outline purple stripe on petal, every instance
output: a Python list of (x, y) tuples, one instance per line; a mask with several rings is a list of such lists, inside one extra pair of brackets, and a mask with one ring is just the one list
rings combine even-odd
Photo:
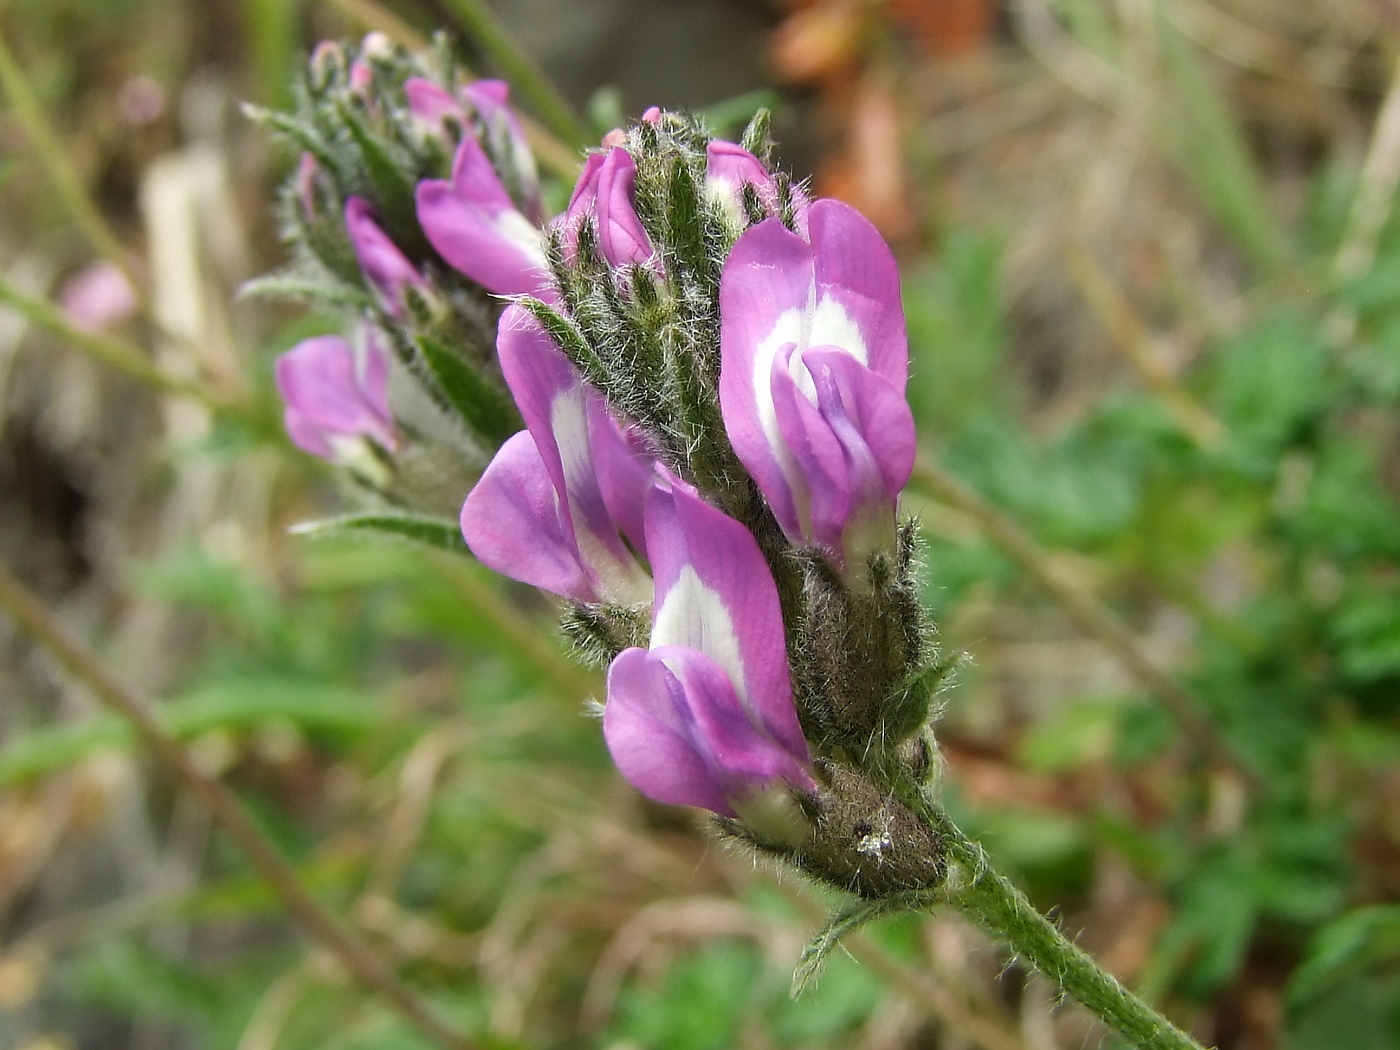
[(652, 656), (661, 660), (679, 683), (688, 706), (694, 740), (713, 777), (732, 804), (756, 790), (780, 781), (813, 791), (816, 786), (802, 765), (809, 760), (805, 740), (798, 756), (788, 751), (749, 719), (730, 679), (712, 659), (697, 650), (680, 647), (653, 647)]
[(581, 567), (576, 549), (561, 520), (555, 490), (531, 434), (522, 431), (505, 441), (467, 498), (461, 511), (461, 529), (467, 545), (482, 563), (505, 576), (580, 602), (599, 600)]
[(755, 722), (792, 754), (806, 758), (807, 752), (792, 700), (781, 611), (773, 578), (753, 536), (743, 525), (706, 503), (690, 486), (672, 477), (652, 489), (647, 502), (646, 541), (655, 581), (655, 603), (651, 643), (653, 647), (676, 645), (696, 649), (714, 661), (733, 681), (740, 700)]
[(802, 354), (790, 350), (774, 360), (771, 382), (774, 401), (781, 433), (796, 470), (788, 482), (796, 497), (801, 517), (800, 529), (788, 536), (796, 542), (813, 542), (834, 551), (841, 550), (841, 537), (853, 502), (848, 457), (842, 444), (812, 399), (815, 395), (812, 377)]
[(834, 406), (838, 403), (851, 428), (869, 448), (885, 492), (891, 502), (895, 501), (911, 476), (917, 452), (916, 428), (911, 410), (901, 391), (884, 377), (860, 365), (837, 348), (816, 347), (804, 353), (804, 361), (815, 382), (818, 401), (824, 415), (836, 426)]

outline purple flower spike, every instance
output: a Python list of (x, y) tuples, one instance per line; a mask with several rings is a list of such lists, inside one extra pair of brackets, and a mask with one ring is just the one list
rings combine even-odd
[(634, 203), (636, 174), (635, 162), (629, 152), (619, 145), (603, 153), (590, 154), (563, 217), (565, 258), (571, 265), (575, 258), (578, 230), (587, 217), (592, 215), (597, 225), (599, 249), (607, 263), (615, 268), (633, 264), (646, 265), (654, 259), (654, 248), (637, 214)]
[(378, 225), (371, 206), (360, 197), (350, 197), (345, 206), (345, 221), (347, 233), (365, 278), (378, 291), (386, 312), (400, 321), (406, 317), (406, 289), (415, 288), (426, 293), (429, 287), (423, 276)]
[(778, 593), (755, 539), (741, 524), (704, 502), (690, 487), (672, 477), (654, 486), (647, 502), (647, 542), (657, 582), (650, 649), (631, 648), (618, 655), (609, 672), (604, 734), (615, 763), (631, 784), (656, 801), (702, 807), (730, 817), (753, 794), (783, 783), (812, 792), (816, 786), (807, 770), (811, 758), (793, 705)]
[(790, 540), (825, 547), (851, 572), (873, 551), (893, 542), (894, 504), (913, 467), (915, 442), (913, 418), (904, 399), (908, 357), (897, 270), (892, 254), (872, 225), (847, 204), (823, 199), (809, 208), (811, 245), (772, 218), (743, 233), (725, 264), (721, 282), (721, 409), (734, 450), (756, 481)]
[(482, 562), (500, 573), (569, 598), (590, 602), (645, 603), (651, 595), (650, 577), (635, 553), (646, 550), (643, 511), (646, 493), (653, 483), (652, 463), (635, 432), (616, 421), (601, 394), (590, 386), (528, 312), (513, 305), (502, 314), (497, 344), (502, 370), (529, 430), (504, 445), (466, 501), (461, 518), (464, 540)]
[(475, 136), (466, 135), (458, 147), (450, 180), (423, 180), (416, 190), (417, 216), (431, 244), (450, 265), (491, 292), (502, 295), (540, 294), (549, 282), (542, 232), (515, 206)]
[(346, 455), (363, 439), (370, 439), (386, 450), (394, 451), (398, 444), (387, 397), (388, 363), (385, 354), (372, 337), (367, 340), (364, 354), (360, 356), (345, 338), (328, 335), (306, 339), (278, 358), (274, 376), (285, 405), (284, 421), (291, 440), (305, 452), (333, 461), (355, 457)]

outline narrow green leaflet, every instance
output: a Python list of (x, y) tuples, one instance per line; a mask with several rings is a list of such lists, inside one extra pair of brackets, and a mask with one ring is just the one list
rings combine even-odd
[[(192, 739), (217, 728), (241, 729), (276, 720), (286, 720), (306, 731), (350, 738), (381, 724), (382, 714), (363, 693), (318, 682), (272, 677), (256, 677), (214, 683), (160, 705), (160, 713), (168, 730), (180, 739)], [(135, 747), (136, 737), (129, 724), (115, 715), (101, 715), (89, 719), (33, 729), (21, 734), (0, 752), (0, 788), (70, 767), (98, 749)]]
[(432, 337), (420, 334), (417, 338), (418, 347), (447, 399), (470, 430), (496, 447), (525, 426), (518, 411), (503, 391), (483, 378), (476, 370), (442, 342)]
[(384, 511), (355, 514), (299, 524), (290, 529), (294, 534), (320, 538), (359, 534), (377, 534), (407, 540), (437, 549), (466, 554), (467, 550), (457, 522), (450, 519), (405, 512)]
[(858, 899), (850, 902), (834, 912), (823, 927), (803, 949), (793, 975), (790, 995), (796, 1000), (819, 974), (833, 949), (837, 947), (842, 938), (879, 918), (892, 914), (923, 909), (933, 903), (927, 894), (902, 894), (877, 900)]

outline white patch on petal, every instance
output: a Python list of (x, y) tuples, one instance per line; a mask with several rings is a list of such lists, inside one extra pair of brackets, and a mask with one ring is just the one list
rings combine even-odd
[(828, 296), (816, 303), (809, 325), (809, 341), (801, 345), (803, 350), (812, 345), (836, 347), (845, 351), (863, 364), (869, 364), (869, 354), (861, 330), (839, 301)]
[(712, 659), (729, 677), (741, 701), (747, 704), (742, 658), (736, 632), (727, 607), (718, 593), (706, 586), (700, 579), (692, 565), (683, 565), (676, 582), (666, 594), (655, 614), (650, 643), (653, 648), (665, 645), (677, 645), (696, 649)]
[(513, 208), (507, 208), (497, 213), (491, 220), (493, 228), (502, 239), (518, 247), (522, 254), (529, 256), (541, 270), (547, 266), (544, 237), (541, 231), (535, 226), (519, 211)]
[(791, 490), (799, 523), (805, 535), (810, 536), (810, 501), (803, 474), (781, 433), (772, 392), (772, 367), (777, 354), (790, 344), (796, 344), (799, 351), (806, 347), (806, 329), (810, 314), (805, 308), (791, 308), (780, 314), (769, 333), (755, 348), (751, 376), (759, 422), (768, 445)]
[(731, 230), (738, 232), (744, 231), (746, 218), (742, 202), (743, 183), (738, 180), (712, 175), (707, 175), (704, 186), (707, 201), (717, 206)]

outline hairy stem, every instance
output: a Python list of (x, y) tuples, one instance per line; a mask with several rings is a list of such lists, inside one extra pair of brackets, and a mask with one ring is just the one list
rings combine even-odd
[(1002, 938), (1012, 950), (1055, 982), (1061, 989), (1142, 1050), (1203, 1050), (1203, 1046), (1131, 992), (1068, 938), (1030, 903), (1026, 896), (1005, 877), (993, 869), (984, 850), (966, 836), (938, 805), (926, 799), (918, 806), (923, 816), (939, 830), (950, 866), (948, 900), (978, 924)]
[(4, 567), (0, 565), (0, 606), (40, 641), (64, 668), (89, 687), (102, 702), (130, 721), (149, 748), (194, 795), (201, 799), (307, 932), (345, 966), (364, 987), (379, 994), (426, 1037), (447, 1050), (473, 1050), (474, 1044), (445, 1024), (389, 970), (371, 948), (347, 930), (314, 899), (302, 885), (292, 867), (253, 821), (237, 797), (220, 781), (205, 773), (176, 738), (169, 733), (149, 704), (114, 679), (96, 656), (64, 629), (48, 609)]

